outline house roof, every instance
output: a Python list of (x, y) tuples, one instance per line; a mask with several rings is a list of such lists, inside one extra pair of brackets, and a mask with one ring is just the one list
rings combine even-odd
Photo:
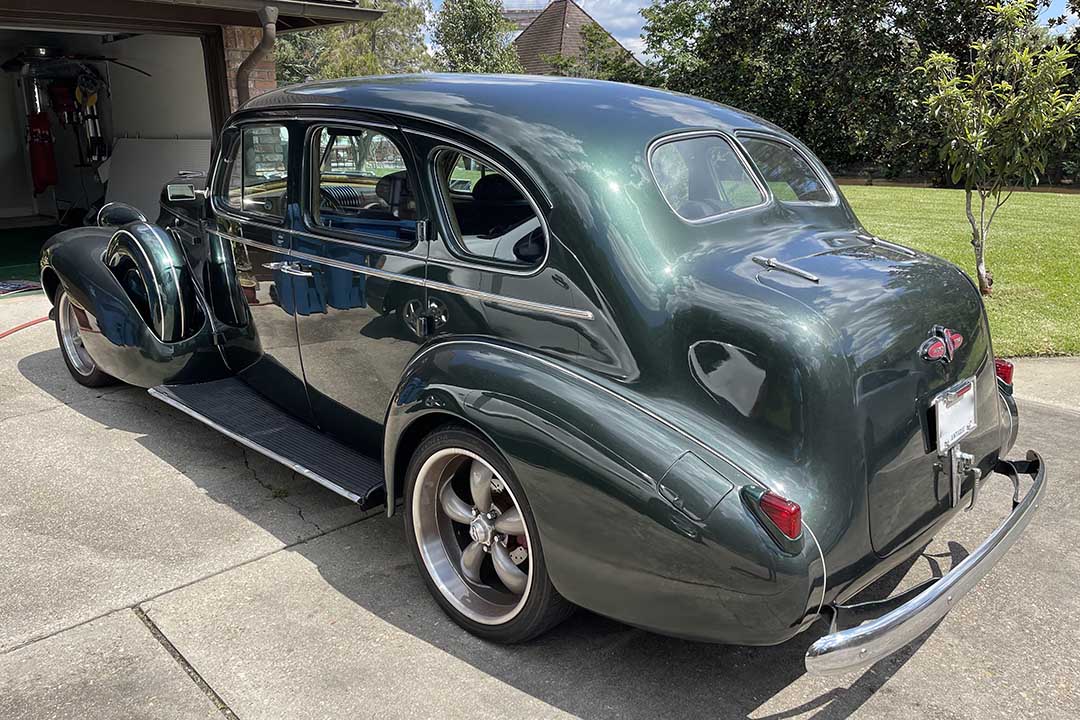
[(327, 24), (376, 20), (384, 11), (361, 7), (355, 0), (92, 0), (0, 0), (0, 22), (14, 26), (32, 25), (46, 27), (90, 29), (175, 32), (181, 30), (197, 30), (218, 25), (259, 26), (256, 11), (266, 5), (273, 5), (279, 9), (278, 31), (295, 30)]
[[(585, 10), (572, 0), (553, 0), (521, 33), (514, 41), (522, 66), (527, 74), (550, 74), (554, 68), (544, 57), (559, 54), (571, 57), (578, 57), (583, 53), (584, 43), (581, 32), (588, 24), (596, 24), (602, 28)], [(614, 43), (623, 47), (615, 38), (608, 33)], [(623, 48), (632, 57), (630, 51)]]

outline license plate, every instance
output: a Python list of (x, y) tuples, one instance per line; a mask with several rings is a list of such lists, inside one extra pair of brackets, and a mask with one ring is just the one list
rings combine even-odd
[(962, 381), (934, 398), (933, 405), (936, 414), (937, 436), (937, 449), (939, 454), (943, 454), (976, 428), (976, 403), (975, 378)]

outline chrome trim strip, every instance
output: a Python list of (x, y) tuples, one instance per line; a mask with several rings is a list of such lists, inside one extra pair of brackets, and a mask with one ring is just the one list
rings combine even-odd
[(823, 578), (823, 582), (821, 594), (817, 611), (819, 616), (824, 605), (824, 600), (826, 592), (828, 577), (827, 568), (823, 551), (816, 537), (816, 535), (804, 519), (802, 525), (812, 538), (817, 549), (822, 564)]
[[(769, 205), (774, 198), (767, 184), (762, 179), (741, 145), (733, 136), (719, 130), (710, 129), (678, 132), (662, 136), (651, 141), (646, 150), (647, 165), (655, 186), (663, 199), (677, 218), (690, 225), (700, 225), (713, 222), (717, 220), (760, 209)], [(681, 215), (668, 199), (656, 178), (652, 163), (652, 157), (656, 149), (664, 145), (681, 140), (711, 136), (720, 138), (727, 143), (741, 163), (748, 176), (758, 189), (763, 201), (755, 205), (733, 209), (702, 218), (691, 220)]]
[(277, 253), (286, 255), (290, 254), (288, 248), (274, 246), (264, 243), (239, 236), (232, 235), (219, 230), (207, 228), (207, 233), (219, 236), (219, 237), (245, 245)]
[(428, 280), (426, 284), (429, 289), (441, 291), (473, 298), (486, 302), (511, 306), (557, 316), (585, 320), (593, 320), (594, 316), (591, 311), (514, 298), (469, 288), (459, 287), (435, 281)]
[(154, 387), (148, 389), (149, 394), (239, 443), (271, 459), (341, 495), (354, 502), (359, 502), (361, 497), (341, 487), (303, 466), (260, 445), (249, 438), (231, 431)]
[(1036, 463), (1035, 475), (1032, 487), (1001, 525), (961, 562), (925, 590), (904, 604), (879, 617), (852, 628), (825, 635), (810, 646), (805, 658), (807, 672), (817, 675), (833, 675), (861, 669), (871, 665), (909, 644), (945, 616), (994, 566), (1022, 534), (1029, 523), (1046, 489), (1046, 469), (1042, 458), (1032, 450), (1027, 452), (1028, 467)]
[(434, 290), (463, 296), (491, 303), (511, 306), (547, 314), (583, 320), (594, 320), (592, 311), (554, 305), (500, 295), (484, 291), (461, 287), (417, 277), (387, 271), (377, 268), (368, 267), (298, 251), (269, 245), (209, 228), (207, 232), (238, 243), (332, 267), (397, 282), (401, 282)]

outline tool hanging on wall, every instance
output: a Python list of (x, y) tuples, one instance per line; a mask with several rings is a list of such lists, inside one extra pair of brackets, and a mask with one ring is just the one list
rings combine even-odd
[(111, 57), (63, 53), (55, 48), (37, 46), (26, 48), (0, 65), (0, 71), (16, 73), (20, 76), (27, 102), (27, 137), (35, 195), (57, 183), (57, 169), (46, 94), (46, 87), (52, 107), (64, 128), (70, 124), (74, 128), (80, 153), (80, 165), (95, 165), (108, 158), (109, 150), (102, 131), (98, 100), (103, 92), (108, 93), (108, 85), (98, 70), (88, 63), (113, 64), (151, 78), (150, 73)]
[(83, 64), (77, 79), (77, 85), (75, 93), (75, 98), (81, 109), (86, 143), (86, 163), (99, 163), (108, 157), (108, 149), (101, 129), (100, 116), (98, 110), (98, 99), (100, 91), (107, 88), (103, 79), (93, 67)]

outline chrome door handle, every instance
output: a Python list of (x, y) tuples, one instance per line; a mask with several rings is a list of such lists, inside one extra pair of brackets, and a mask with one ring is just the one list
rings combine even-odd
[(272, 270), (279, 270), (284, 273), (295, 276), (302, 277), (313, 277), (313, 273), (302, 268), (298, 262), (282, 261), (263, 263), (264, 268)]

